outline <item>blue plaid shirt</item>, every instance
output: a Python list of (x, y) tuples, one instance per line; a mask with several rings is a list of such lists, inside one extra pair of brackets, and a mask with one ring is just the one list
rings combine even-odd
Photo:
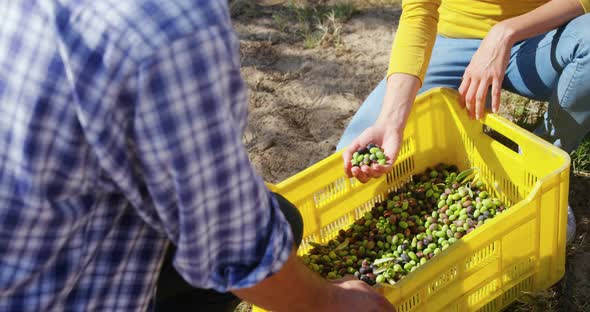
[(232, 29), (226, 0), (0, 0), (0, 311), (144, 311), (149, 308), (161, 264), (169, 241), (177, 246), (174, 265), (185, 279), (196, 287), (224, 291), (251, 286), (279, 270), (287, 259), (292, 247), (292, 234), (288, 223), (250, 163), (241, 140), (247, 117), (247, 89), (240, 75), (238, 40)]

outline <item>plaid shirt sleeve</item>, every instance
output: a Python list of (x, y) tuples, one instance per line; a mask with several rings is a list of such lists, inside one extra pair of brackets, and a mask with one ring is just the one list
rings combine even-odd
[(241, 140), (247, 112), (247, 91), (240, 74), (238, 41), (228, 25), (213, 24), (186, 37), (178, 39), (141, 62), (137, 76), (138, 89), (137, 104), (134, 122), (134, 139), (144, 180), (158, 216), (167, 234), (177, 247), (174, 264), (184, 278), (194, 286), (224, 291), (251, 286), (279, 270), (287, 259), (292, 248), (292, 234), (288, 223), (252, 166)]

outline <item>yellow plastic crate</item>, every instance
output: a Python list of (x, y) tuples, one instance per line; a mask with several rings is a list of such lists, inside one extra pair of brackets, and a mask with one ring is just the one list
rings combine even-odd
[[(476, 167), (480, 169), (480, 176), (496, 195), (512, 207), (454, 244), (393, 286), (387, 285), (378, 288), (400, 312), (421, 311), (498, 311), (517, 299), (521, 292), (546, 289), (559, 280), (565, 272), (565, 246), (570, 160), (568, 154), (553, 146), (495, 114), (489, 114), (481, 121), (469, 120), (466, 113), (457, 104), (457, 94), (454, 90), (439, 88), (423, 94), (416, 100), (405, 131), (403, 146), (391, 173), (365, 184), (346, 177), (343, 172), (341, 151), (286, 180), (271, 187), (294, 203), (301, 212), (304, 222), (303, 242), (299, 249), (299, 255), (310, 250), (309, 241), (324, 243), (336, 236), (339, 229), (347, 227), (372, 207), (376, 201), (382, 201), (389, 192), (409, 181), (412, 175), (440, 162), (457, 165), (462, 169)], [(492, 138), (484, 132), (484, 125), (497, 131), (517, 144), (522, 149), (520, 154)], [(264, 311), (255, 307), (253, 311)]]

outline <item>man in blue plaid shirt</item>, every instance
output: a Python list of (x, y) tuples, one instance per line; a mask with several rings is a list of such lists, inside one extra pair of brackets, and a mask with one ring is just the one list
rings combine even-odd
[(247, 111), (246, 87), (240, 76), (238, 40), (232, 30), (226, 1), (170, 0), (0, 0), (0, 311), (180, 311), (219, 311), (231, 309), (237, 301), (233, 294), (261, 306), (279, 311), (372, 311), (393, 309), (383, 298), (359, 280), (328, 283), (305, 268), (293, 253), (301, 234), (297, 221), (296, 210), (283, 198), (271, 194), (251, 165), (241, 142)]

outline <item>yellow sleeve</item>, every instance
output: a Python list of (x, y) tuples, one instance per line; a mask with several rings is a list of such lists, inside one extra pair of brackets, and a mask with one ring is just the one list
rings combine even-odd
[(579, 0), (579, 1), (581, 4), (583, 8), (585, 13), (589, 13), (590, 11), (590, 0)]
[[(437, 32), (438, 14), (438, 8), (440, 4), (440, 0), (402, 0), (402, 12), (392, 48), (387, 76), (396, 73), (404, 73), (416, 76), (423, 81), (433, 48)], [(582, 1), (590, 1), (590, 0), (579, 0)]]

